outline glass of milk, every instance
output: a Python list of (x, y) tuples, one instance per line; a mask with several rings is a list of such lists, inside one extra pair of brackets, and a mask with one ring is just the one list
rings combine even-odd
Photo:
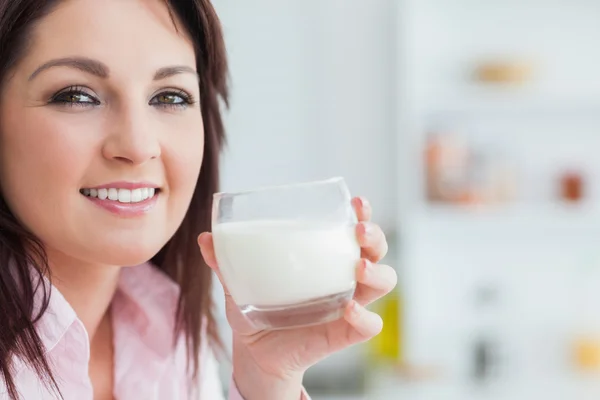
[(222, 277), (233, 299), (247, 319), (258, 329), (279, 329), (320, 324), (340, 318), (346, 306), (353, 296), (356, 284), (355, 270), (360, 257), (360, 247), (357, 241), (355, 230), (357, 219), (351, 203), (351, 196), (343, 178), (333, 178), (329, 180), (264, 188), (236, 193), (217, 193), (214, 197), (212, 223), (215, 251)]

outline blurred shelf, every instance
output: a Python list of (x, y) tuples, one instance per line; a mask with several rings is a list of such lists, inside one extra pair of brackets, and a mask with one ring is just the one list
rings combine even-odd
[(496, 235), (521, 237), (526, 235), (567, 237), (573, 235), (577, 237), (588, 235), (595, 237), (600, 235), (600, 208), (589, 205), (572, 206), (557, 204), (550, 204), (537, 206), (517, 205), (492, 208), (488, 207), (471, 208), (456, 206), (425, 206), (409, 216), (405, 222), (412, 228), (424, 232), (431, 232), (445, 235), (449, 234), (466, 235)]
[(543, 379), (535, 378), (531, 379), (523, 378), (501, 379), (488, 385), (481, 386), (457, 377), (424, 382), (403, 382), (392, 376), (378, 376), (373, 379), (373, 385), (367, 396), (368, 400), (394, 400), (398, 399), (423, 400), (534, 400), (542, 399), (547, 400), (588, 400), (600, 398), (600, 381), (594, 377), (582, 377), (570, 371), (565, 371), (559, 375), (552, 375), (550, 379)]
[[(424, 95), (418, 102), (421, 115), (427, 116), (451, 115), (497, 117), (509, 116), (514, 117), (533, 117), (542, 116), (548, 118), (561, 118), (577, 116), (583, 116), (600, 120), (600, 99), (597, 95), (577, 94), (561, 94), (543, 93), (517, 88), (489, 85), (473, 85), (464, 87), (438, 91), (431, 97)], [(456, 93), (462, 93), (458, 97)]]
[(426, 387), (408, 387), (401, 385), (391, 385), (387, 388), (382, 388), (368, 395), (368, 400), (389, 400), (393, 399), (428, 400), (535, 400), (539, 399), (552, 400), (564, 400), (568, 399), (585, 400), (598, 399), (600, 395), (600, 389), (596, 384), (596, 387), (576, 386), (572, 384), (560, 384), (553, 383), (549, 385), (543, 382), (537, 382), (531, 386), (524, 384), (497, 388), (496, 390), (485, 390), (472, 386), (455, 384)]

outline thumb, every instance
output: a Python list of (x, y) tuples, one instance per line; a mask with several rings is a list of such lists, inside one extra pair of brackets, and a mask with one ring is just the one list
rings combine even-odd
[(211, 233), (205, 232), (200, 234), (198, 238), (198, 244), (200, 248), (201, 253), (207, 265), (216, 272), (218, 271), (218, 267), (214, 249), (213, 237)]
[(220, 272), (214, 249), (213, 234), (206, 232), (198, 236), (198, 243), (203, 257), (206, 263), (214, 272), (222, 285), (225, 295), (226, 305), (228, 320), (233, 330), (239, 333), (248, 335), (257, 332), (245, 318), (235, 303), (228, 289)]
[(200, 234), (198, 238), (198, 244), (200, 248), (201, 253), (207, 265), (214, 271), (223, 287), (226, 296), (229, 298), (230, 294), (220, 272), (216, 258), (214, 247), (213, 237), (211, 233), (205, 232)]

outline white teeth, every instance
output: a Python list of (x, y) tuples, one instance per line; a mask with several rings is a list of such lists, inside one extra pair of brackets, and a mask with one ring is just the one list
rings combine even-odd
[(117, 201), (121, 203), (135, 203), (140, 202), (152, 197), (156, 194), (155, 188), (141, 188), (132, 190), (111, 188), (103, 188), (101, 189), (84, 189), (80, 192), (86, 196), (99, 198), (101, 200), (107, 200)]
[(117, 201), (118, 199), (118, 190), (114, 188), (110, 188), (109, 190), (108, 188), (108, 199), (110, 200)]
[(133, 202), (140, 202), (142, 199), (142, 190), (140, 189), (136, 189), (132, 191), (131, 192), (131, 196), (130, 201)]
[(132, 195), (131, 197), (132, 192), (130, 190), (126, 189), (119, 189), (118, 192), (118, 201), (122, 203), (130, 203)]

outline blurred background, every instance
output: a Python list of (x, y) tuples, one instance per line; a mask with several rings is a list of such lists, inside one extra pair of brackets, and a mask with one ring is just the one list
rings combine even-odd
[[(257, 186), (344, 176), (354, 194), (368, 197), (375, 208), (375, 221), (385, 229), (392, 249), (384, 262), (396, 267), (401, 281), (396, 291), (373, 306), (385, 319), (384, 333), (371, 342), (345, 351), (310, 369), (304, 382), (315, 400), (354, 399), (383, 400), (600, 399), (600, 232), (600, 0), (355, 0), (249, 1), (213, 0), (223, 24), (230, 58), (232, 93), (231, 108), (227, 115), (228, 144), (223, 161), (223, 190), (242, 190)], [(223, 382), (229, 382), (230, 366), (222, 362)], [(220, 316), (224, 335), (229, 335), (221, 307)]]

